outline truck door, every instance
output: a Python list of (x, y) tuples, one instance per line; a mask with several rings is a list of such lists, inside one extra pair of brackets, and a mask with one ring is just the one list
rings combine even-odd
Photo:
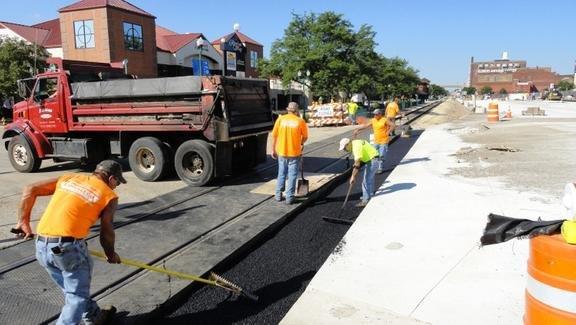
[(33, 101), (29, 111), (29, 119), (44, 132), (57, 133), (62, 132), (66, 132), (66, 127), (64, 114), (62, 113), (64, 105), (64, 93), (62, 90), (57, 76), (51, 77), (42, 77), (38, 79), (32, 97)]

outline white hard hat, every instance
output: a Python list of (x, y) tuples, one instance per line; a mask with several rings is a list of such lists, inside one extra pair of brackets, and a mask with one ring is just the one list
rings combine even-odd
[(350, 143), (350, 139), (348, 138), (343, 138), (340, 140), (339, 149), (341, 151), (343, 151), (348, 144)]

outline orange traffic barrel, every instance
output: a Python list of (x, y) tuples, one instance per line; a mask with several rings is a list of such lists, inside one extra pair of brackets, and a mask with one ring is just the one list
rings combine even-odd
[(499, 120), (498, 103), (494, 102), (490, 102), (488, 107), (487, 114), (487, 118), (488, 122), (498, 122)]
[(547, 236), (536, 236), (530, 240), (530, 251), (528, 263), (528, 271), (524, 320), (524, 324), (528, 325), (553, 324), (576, 324), (576, 245), (567, 244), (561, 235)]

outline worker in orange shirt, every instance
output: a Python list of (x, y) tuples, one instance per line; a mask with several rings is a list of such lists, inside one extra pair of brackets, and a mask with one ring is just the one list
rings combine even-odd
[(403, 116), (405, 115), (400, 113), (399, 105), (398, 104), (399, 100), (397, 96), (394, 96), (394, 100), (386, 105), (385, 116), (390, 122), (395, 123), (395, 118), (399, 116)]
[(308, 137), (308, 128), (306, 123), (299, 115), (299, 108), (298, 104), (294, 102), (289, 102), (287, 109), (287, 114), (280, 116), (276, 121), (272, 133), (273, 140), (272, 155), (274, 159), (278, 158), (278, 172), (275, 196), (276, 201), (282, 201), (282, 193), (285, 187), (285, 192), (286, 204), (292, 204), (294, 201), (294, 197), (298, 171), (302, 154), (302, 148)]
[(93, 263), (89, 255), (85, 239), (89, 234), (90, 227), (100, 218), (100, 241), (109, 263), (120, 264), (120, 258), (115, 251), (115, 234), (113, 226), (113, 217), (118, 204), (118, 197), (113, 190), (121, 183), (127, 183), (122, 174), (122, 167), (117, 161), (105, 160), (98, 164), (92, 175), (71, 174), (30, 184), (24, 188), (20, 208), (20, 219), (14, 231), (20, 231), (25, 238), (33, 238), (33, 234), (30, 225), (30, 215), (37, 197), (53, 195), (37, 226), (36, 247), (36, 258), (49, 274), (55, 283), (61, 288), (65, 295), (65, 304), (56, 324), (78, 324), (82, 321), (87, 324), (101, 323), (113, 315), (116, 308), (100, 309), (90, 295), (90, 284)]
[(383, 118), (382, 110), (377, 109), (373, 112), (374, 116), (370, 121), (370, 123), (363, 125), (353, 131), (354, 138), (356, 138), (359, 132), (372, 126), (374, 137), (374, 147), (378, 150), (379, 156), (377, 159), (377, 174), (382, 174), (383, 172), (384, 161), (385, 161), (388, 149), (389, 139), (389, 133), (394, 129), (394, 124), (390, 122), (388, 118)]

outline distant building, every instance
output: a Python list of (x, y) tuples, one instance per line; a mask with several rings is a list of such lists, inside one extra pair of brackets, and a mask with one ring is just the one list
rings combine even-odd
[(531, 86), (535, 86), (539, 90), (548, 89), (552, 83), (555, 85), (565, 77), (554, 72), (548, 67), (527, 67), (527, 62), (524, 60), (509, 60), (507, 52), (503, 52), (502, 58), (492, 61), (474, 62), (474, 57), (471, 58), (470, 69), (470, 86), (475, 88), (479, 91), (486, 86), (491, 87), (494, 93), (498, 93), (503, 89), (508, 93), (522, 93), (529, 92)]
[[(240, 77), (250, 77), (257, 78), (259, 74), (257, 69), (258, 63), (263, 57), (263, 45), (245, 35), (239, 31), (239, 24), (234, 24), (234, 32), (219, 38), (211, 43), (225, 58), (226, 71), (226, 75), (230, 75)], [(221, 43), (223, 39), (225, 43)], [(227, 54), (224, 56), (224, 51)]]

